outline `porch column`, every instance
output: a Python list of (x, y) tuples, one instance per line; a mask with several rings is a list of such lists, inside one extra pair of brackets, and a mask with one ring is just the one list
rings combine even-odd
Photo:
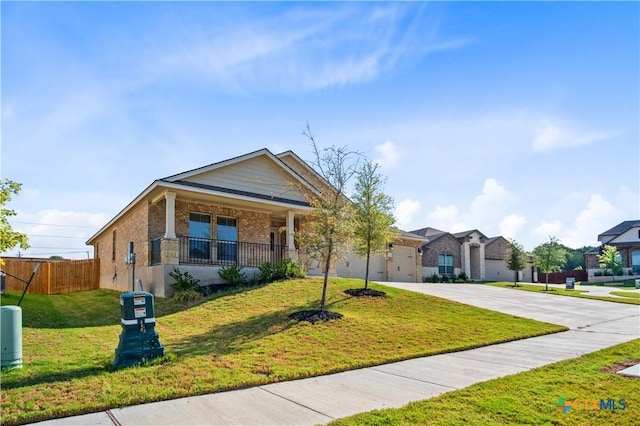
[(288, 257), (293, 260), (297, 260), (297, 254), (295, 246), (294, 233), (295, 233), (294, 224), (294, 216), (295, 216), (293, 211), (287, 211), (287, 218), (286, 223), (287, 247)]
[(164, 238), (169, 239), (176, 239), (175, 226), (175, 207), (176, 193), (172, 192), (165, 192), (166, 208), (165, 233)]
[(484, 243), (481, 243), (479, 247), (480, 272), (480, 280), (484, 280), (486, 276), (485, 252), (485, 247)]
[(463, 263), (462, 267), (464, 272), (470, 280), (472, 278), (471, 271), (471, 262), (470, 247), (470, 243), (468, 242), (464, 242), (463, 244), (462, 257)]

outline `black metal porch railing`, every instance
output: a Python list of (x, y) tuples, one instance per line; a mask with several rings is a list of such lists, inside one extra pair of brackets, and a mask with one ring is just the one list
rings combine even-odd
[(179, 243), (179, 264), (186, 264), (209, 265), (218, 265), (222, 266), (231, 265), (236, 265), (242, 267), (257, 267), (266, 262), (274, 264), (281, 260), (285, 257), (286, 250), (285, 246), (267, 244), (187, 237), (178, 237)]

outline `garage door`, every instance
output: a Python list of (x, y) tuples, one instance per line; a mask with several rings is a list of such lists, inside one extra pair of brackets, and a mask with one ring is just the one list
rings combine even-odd
[(392, 281), (395, 282), (416, 282), (416, 268), (415, 249), (412, 247), (405, 247), (394, 245), (393, 260), (393, 269), (392, 274), (389, 274)]

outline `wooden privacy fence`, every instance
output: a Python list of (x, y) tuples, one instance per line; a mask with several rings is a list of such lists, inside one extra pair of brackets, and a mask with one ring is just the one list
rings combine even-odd
[(6, 290), (23, 292), (26, 284), (10, 276), (12, 275), (26, 281), (30, 278), (36, 264), (41, 264), (30, 285), (28, 293), (35, 294), (60, 294), (95, 289), (99, 288), (99, 259), (75, 260), (57, 260), (39, 259), (9, 258), (3, 257), (5, 263), (2, 267), (3, 271), (10, 275), (6, 275)]
[[(567, 271), (552, 273), (549, 274), (549, 283), (559, 284), (563, 284), (566, 282), (566, 278), (575, 278), (575, 281), (588, 281), (587, 271), (581, 270), (574, 270), (572, 271)], [(538, 277), (538, 283), (546, 283), (546, 274), (539, 272)]]

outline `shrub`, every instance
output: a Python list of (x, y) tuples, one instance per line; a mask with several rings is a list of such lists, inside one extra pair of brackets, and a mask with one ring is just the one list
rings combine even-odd
[(594, 274), (594, 276), (603, 276), (603, 272), (601, 271), (595, 271)]
[(449, 275), (445, 274), (442, 277), (442, 282), (444, 283), (448, 283), (450, 282), (450, 278)]
[(429, 277), (424, 277), (423, 280), (425, 282), (435, 283), (439, 283), (440, 282), (440, 278), (438, 274), (434, 273)]
[(260, 274), (259, 281), (268, 283), (274, 281), (274, 279), (276, 271), (274, 267), (271, 262), (263, 262), (265, 263), (261, 264), (259, 268)]
[(169, 274), (174, 281), (171, 285), (172, 288), (176, 290), (174, 297), (178, 300), (186, 303), (198, 299), (203, 296), (200, 291), (199, 279), (194, 278), (189, 272), (183, 272), (176, 268), (174, 268)]
[(178, 301), (183, 303), (187, 303), (198, 300), (202, 298), (202, 294), (196, 290), (191, 289), (185, 290), (178, 291), (174, 294), (174, 298)]
[(218, 272), (220, 277), (229, 283), (233, 285), (237, 285), (245, 283), (247, 279), (246, 274), (242, 272), (243, 268), (236, 265), (229, 265), (231, 266), (221, 267)]
[(295, 262), (290, 259), (282, 259), (276, 263), (275, 268), (275, 275), (274, 279), (284, 279), (303, 278), (304, 276), (303, 270), (299, 263)]
[(458, 275), (458, 279), (464, 282), (468, 281), (468, 277), (464, 271)]

